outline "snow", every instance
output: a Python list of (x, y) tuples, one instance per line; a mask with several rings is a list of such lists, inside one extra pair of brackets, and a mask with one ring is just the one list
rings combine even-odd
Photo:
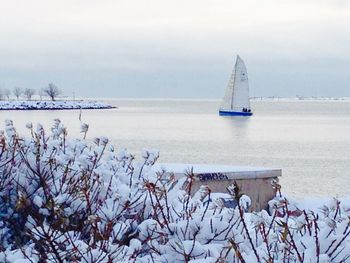
[(43, 203), (43, 199), (39, 196), (37, 195), (33, 198), (33, 202), (36, 206), (41, 207)]
[(281, 176), (282, 172), (281, 169), (275, 168), (260, 167), (242, 166), (217, 165), (199, 164), (168, 163), (156, 163), (153, 167), (154, 171), (158, 172), (165, 171), (165, 172), (174, 173), (176, 177), (180, 177), (184, 176), (187, 172), (191, 171), (195, 174), (199, 175), (216, 174), (222, 174), (227, 176), (227, 179), (246, 179), (265, 178), (276, 177)]
[(304, 101), (311, 102), (321, 102), (338, 101), (342, 101), (346, 102), (350, 101), (350, 97), (305, 97), (299, 96), (301, 97), (252, 97), (251, 100), (256, 101), (265, 101), (272, 102), (276, 101), (276, 102), (280, 101), (287, 102), (299, 102), (297, 101), (306, 102)]
[[(67, 136), (66, 127), (56, 118), (50, 132), (44, 130), (41, 125), (26, 125), (34, 131), (31, 138), (21, 138), (10, 120), (6, 121), (5, 131), (0, 132), (0, 262), (142, 262), (226, 262), (230, 263), (253, 262), (295, 263), (300, 262), (350, 262), (350, 197), (339, 199), (332, 198), (320, 199), (294, 200), (279, 194), (269, 202), (269, 211), (247, 212), (251, 203), (251, 199), (232, 186), (227, 193), (213, 193), (208, 186), (201, 186), (198, 192), (191, 195), (191, 188), (194, 178), (189, 175), (176, 179), (169, 173), (159, 173), (161, 167), (183, 172), (188, 164), (156, 164), (159, 154), (158, 150), (142, 150), (139, 160), (123, 148), (116, 152), (116, 147), (109, 147), (110, 140), (104, 137), (97, 138), (92, 142)], [(226, 166), (194, 165), (195, 172), (225, 172), (229, 171), (250, 172), (252, 168)], [(255, 168), (259, 171), (265, 168)]]
[(58, 100), (56, 101), (0, 101), (0, 110), (52, 110), (75, 109), (105, 109), (116, 108), (108, 104), (96, 101), (88, 100)]

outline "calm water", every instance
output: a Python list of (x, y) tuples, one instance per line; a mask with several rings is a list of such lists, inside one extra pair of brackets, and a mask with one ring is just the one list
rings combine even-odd
[[(339, 196), (350, 195), (350, 101), (307, 102), (303, 101), (289, 102), (283, 101), (277, 102), (257, 101), (253, 103), (255, 115), (249, 118), (235, 117), (220, 117), (217, 113), (219, 101), (114, 100), (110, 102), (120, 108), (113, 110), (83, 110), (82, 120), (90, 125), (89, 138), (102, 135), (109, 137), (117, 148), (126, 148), (137, 156), (143, 148), (154, 148), (160, 150), (160, 162), (176, 162), (241, 165), (276, 167), (282, 168), (283, 174), (281, 180), (283, 192), (293, 196)], [(80, 123), (78, 119), (79, 111), (2, 111), (0, 115), (0, 130), (4, 127), (3, 121), (8, 118), (13, 119), (17, 128), (22, 134), (30, 134), (24, 127), (28, 121), (39, 122), (50, 128), (53, 118), (60, 118), (68, 128), (70, 136), (82, 136), (79, 132)]]

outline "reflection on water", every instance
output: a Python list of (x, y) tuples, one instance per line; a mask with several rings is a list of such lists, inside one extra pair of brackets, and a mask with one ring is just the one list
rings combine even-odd
[[(250, 117), (220, 117), (217, 113), (219, 101), (188, 101), (117, 100), (110, 102), (120, 108), (109, 110), (83, 110), (82, 120), (90, 125), (89, 138), (103, 135), (109, 137), (116, 148), (126, 148), (131, 152), (137, 154), (144, 148), (153, 148), (160, 149), (160, 162), (185, 162), (279, 167), (283, 169), (282, 186), (286, 193), (300, 196), (313, 195), (317, 196), (326, 195), (340, 196), (349, 194), (348, 186), (350, 182), (350, 102), (253, 102), (254, 115)], [(13, 119), (18, 130), (23, 134), (30, 135), (24, 126), (28, 121), (43, 123), (45, 127), (50, 127), (54, 118), (60, 118), (69, 129), (69, 135), (82, 137), (80, 131), (79, 111), (22, 111), (0, 112), (0, 128), (3, 129), (3, 120), (8, 118)]]
[(251, 117), (236, 117), (236, 118), (225, 116), (226, 117), (222, 117), (227, 130), (231, 131), (231, 135), (230, 137), (234, 139), (241, 139), (246, 140), (249, 132), (249, 124), (251, 120)]

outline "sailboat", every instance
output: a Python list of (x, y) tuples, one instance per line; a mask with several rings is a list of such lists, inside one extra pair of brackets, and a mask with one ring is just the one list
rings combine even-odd
[(250, 116), (253, 114), (250, 107), (249, 89), (247, 69), (243, 60), (237, 55), (236, 62), (228, 84), (225, 95), (222, 102), (221, 106), (219, 110), (219, 115), (226, 116)]

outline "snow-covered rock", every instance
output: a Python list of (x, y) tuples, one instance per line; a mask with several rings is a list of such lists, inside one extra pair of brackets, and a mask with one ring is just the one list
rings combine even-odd
[(57, 100), (55, 101), (0, 101), (0, 110), (57, 110), (80, 109), (106, 109), (115, 108), (114, 106), (104, 103), (96, 101), (88, 100)]

